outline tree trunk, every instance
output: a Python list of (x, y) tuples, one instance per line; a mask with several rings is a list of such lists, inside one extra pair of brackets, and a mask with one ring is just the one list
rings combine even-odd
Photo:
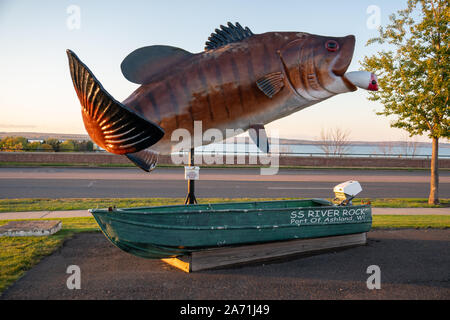
[(439, 197), (438, 190), (439, 184), (438, 161), (438, 151), (439, 147), (438, 142), (439, 142), (438, 138), (434, 137), (432, 139), (432, 149), (431, 170), (431, 174), (430, 193), (428, 203), (431, 205), (435, 204), (439, 204)]

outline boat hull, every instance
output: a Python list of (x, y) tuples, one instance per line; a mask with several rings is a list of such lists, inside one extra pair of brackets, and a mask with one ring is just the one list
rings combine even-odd
[(110, 241), (122, 250), (141, 257), (157, 259), (185, 255), (195, 251), (226, 246), (234, 246), (297, 239), (323, 237), (366, 232), (370, 230), (372, 222), (371, 207), (367, 205), (355, 206), (334, 206), (327, 201), (318, 199), (307, 200), (231, 203), (205, 205), (169, 206), (107, 210), (103, 209), (90, 210), (102, 230)]

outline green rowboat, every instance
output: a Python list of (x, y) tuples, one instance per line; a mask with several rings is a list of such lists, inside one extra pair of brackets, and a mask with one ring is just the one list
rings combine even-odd
[(312, 238), (368, 232), (372, 224), (371, 206), (367, 205), (345, 206), (337, 206), (328, 201), (320, 199), (311, 199), (307, 200), (272, 201), (262, 202), (241, 202), (213, 204), (180, 205), (116, 209), (90, 209), (105, 236), (115, 245), (126, 252), (145, 258), (158, 259), (187, 255), (191, 252), (220, 247), (244, 245), (305, 238)]

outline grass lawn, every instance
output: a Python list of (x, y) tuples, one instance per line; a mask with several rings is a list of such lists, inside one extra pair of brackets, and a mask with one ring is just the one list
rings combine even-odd
[[(57, 219), (62, 221), (62, 230), (53, 235), (45, 237), (0, 237), (0, 294), (9, 286), (23, 275), (44, 257), (51, 254), (62, 245), (64, 241), (71, 238), (74, 234), (82, 232), (98, 232), (99, 229), (93, 217), (85, 218), (69, 218)], [(450, 228), (450, 216), (438, 215), (424, 216), (420, 215), (412, 216), (373, 215), (373, 229), (388, 228)], [(7, 223), (7, 220), (0, 221), (0, 225)]]
[(450, 228), (450, 215), (410, 215), (412, 216), (404, 215), (373, 215), (372, 229), (379, 229), (412, 228), (419, 229), (432, 228), (445, 229)]
[[(67, 199), (0, 199), (0, 212), (46, 211), (71, 210), (81, 210), (85, 209), (109, 207), (114, 205), (118, 208), (167, 205), (184, 203), (184, 198), (126, 198), (122, 199), (118, 198), (82, 198), (78, 199), (72, 198)], [(373, 207), (409, 208), (418, 207), (450, 207), (450, 199), (441, 199), (441, 205), (437, 206), (429, 206), (426, 199), (357, 199), (352, 202), (357, 205), (363, 200), (366, 204), (369, 200)], [(269, 198), (261, 198), (257, 199), (253, 198), (232, 199), (224, 198), (207, 198), (205, 199), (199, 199), (199, 203), (216, 203), (220, 202), (253, 201), (286, 200), (291, 200), (294, 198), (279, 198), (275, 199)]]
[[(63, 242), (73, 236), (75, 233), (93, 231), (98, 231), (99, 229), (93, 218), (67, 218), (65, 219), (57, 219), (62, 221), (62, 229), (54, 235), (41, 237), (0, 237), (0, 293), (20, 277), (28, 270), (37, 263), (45, 256), (49, 255), (62, 245)], [(9, 221), (3, 219), (0, 223), (1, 226)]]

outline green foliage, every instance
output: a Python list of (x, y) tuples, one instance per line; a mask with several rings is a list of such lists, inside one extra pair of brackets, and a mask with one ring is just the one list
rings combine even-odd
[(82, 152), (94, 151), (93, 145), (93, 141), (84, 141), (66, 140), (62, 142), (60, 140), (52, 138), (48, 139), (41, 143), (37, 141), (29, 143), (26, 137), (4, 137), (0, 142), (0, 151), (42, 151), (46, 152), (53, 151), (66, 151), (70, 152), (75, 151), (84, 151)]
[(47, 144), (51, 146), (54, 151), (59, 151), (61, 142), (57, 139), (51, 138), (50, 139), (46, 139), (44, 142), (44, 144)]
[(89, 141), (74, 141), (75, 151), (93, 151), (93, 145), (92, 141), (88, 140)]
[(50, 151), (54, 151), (52, 146), (46, 143), (44, 143), (40, 145), (39, 151), (50, 152)]
[(390, 125), (407, 130), (411, 135), (420, 135), (427, 133), (430, 138), (450, 137), (450, 109), (448, 105), (450, 64), (449, 63), (449, 28), (448, 23), (450, 14), (448, 0), (408, 0), (408, 8), (390, 16), (390, 24), (384, 28), (379, 28), (379, 37), (370, 39), (367, 45), (376, 43), (387, 46), (390, 50), (380, 52), (364, 59), (362, 63), (365, 69), (374, 71), (379, 77), (380, 92), (371, 93), (370, 100), (382, 102), (385, 109), (377, 114), (387, 116), (394, 115), (398, 118)]
[(74, 151), (75, 149), (75, 145), (73, 141), (71, 140), (67, 140), (63, 142), (59, 145), (59, 151)]
[(22, 137), (6, 137), (1, 140), (0, 141), (0, 150), (3, 151), (19, 151), (27, 148), (28, 144), (28, 140), (26, 138)]
[(28, 146), (27, 150), (34, 151), (39, 150), (41, 147), (41, 143), (36, 141), (36, 142), (29, 143)]

